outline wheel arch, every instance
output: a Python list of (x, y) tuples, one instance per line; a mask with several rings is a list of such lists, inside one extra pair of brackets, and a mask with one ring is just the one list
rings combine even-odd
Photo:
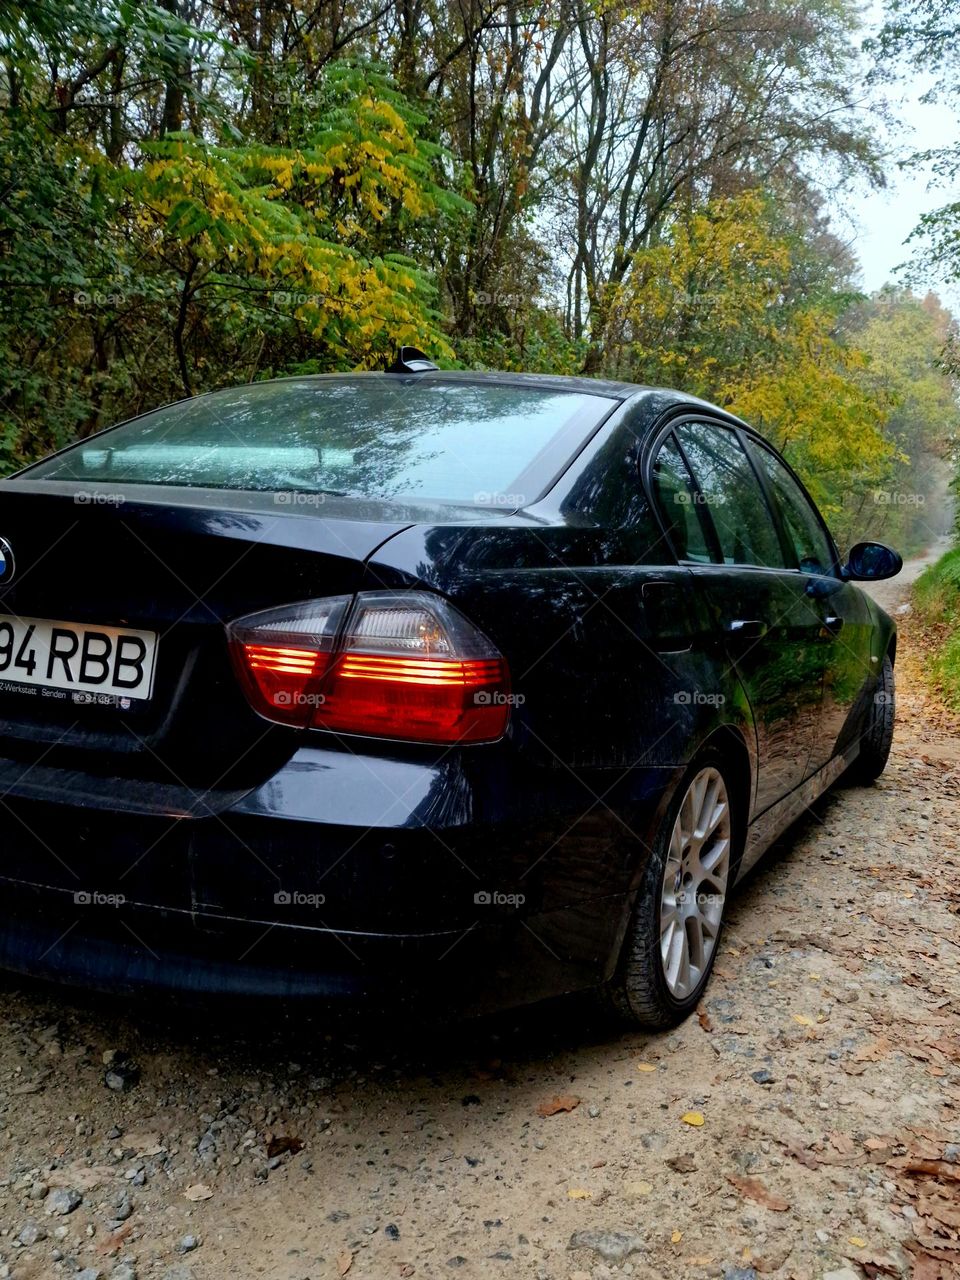
[(643, 853), (633, 864), (630, 887), (625, 899), (624, 908), (607, 960), (606, 975), (610, 975), (617, 964), (648, 854), (660, 826), (666, 819), (679, 789), (693, 766), (705, 755), (719, 755), (734, 795), (735, 847), (731, 885), (735, 880), (745, 845), (747, 828), (750, 820), (754, 785), (753, 762), (747, 743), (742, 733), (731, 724), (722, 724), (713, 729), (692, 754), (686, 764), (676, 766), (668, 785), (663, 788), (656, 806), (643, 828), (640, 843)]
[(698, 756), (707, 751), (719, 751), (733, 791), (736, 848), (735, 857), (734, 878), (745, 843), (747, 829), (750, 819), (754, 786), (753, 767), (750, 753), (743, 735), (733, 725), (725, 724), (716, 728), (702, 744), (697, 753)]

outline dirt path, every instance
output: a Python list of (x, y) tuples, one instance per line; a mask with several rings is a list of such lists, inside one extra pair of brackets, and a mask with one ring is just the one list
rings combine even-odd
[[(891, 767), (876, 787), (837, 791), (785, 839), (736, 897), (724, 946), (701, 1016), (666, 1036), (610, 1035), (574, 1003), (425, 1037), (398, 1020), (351, 1044), (321, 1028), (263, 1024), (210, 1027), (183, 1016), (171, 1025), (82, 996), (20, 986), (8, 978), (0, 986), (0, 1277), (83, 1276), (321, 1280), (326, 1277), (516, 1277), (520, 1280), (703, 1277), (916, 1275), (926, 1280), (960, 1274), (960, 1121), (960, 773), (957, 744), (910, 677), (909, 624), (902, 639), (901, 714)], [(126, 1050), (141, 1068), (139, 1082), (123, 1093), (105, 1087), (103, 1057)], [(64, 1217), (47, 1214), (49, 1188), (75, 1188), (83, 1201)], [(581, 1098), (575, 1109), (542, 1119), (536, 1107), (559, 1093)], [(884, 601), (895, 608), (901, 588), (885, 587)]]

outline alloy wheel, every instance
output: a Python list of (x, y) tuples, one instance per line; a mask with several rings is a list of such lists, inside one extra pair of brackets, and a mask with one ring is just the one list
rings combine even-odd
[(731, 849), (731, 824), (729, 798), (723, 777), (715, 767), (705, 767), (689, 782), (672, 831), (661, 888), (660, 951), (663, 976), (671, 995), (678, 1000), (686, 999), (697, 987), (708, 968), (720, 931), (729, 877)]

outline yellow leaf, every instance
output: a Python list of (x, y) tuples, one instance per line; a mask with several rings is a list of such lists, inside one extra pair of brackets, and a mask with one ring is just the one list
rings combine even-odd
[(637, 1062), (637, 1070), (645, 1073), (657, 1071), (656, 1065), (645, 1062)]
[(695, 1127), (702, 1127), (705, 1122), (704, 1117), (701, 1113), (693, 1111), (688, 1111), (681, 1116), (681, 1121), (686, 1124)]
[(808, 1027), (813, 1025), (813, 1021), (809, 1018), (803, 1015), (793, 1013), (792, 1018), (798, 1025)]
[(569, 1199), (574, 1200), (584, 1200), (593, 1198), (594, 1194), (592, 1190), (577, 1188), (570, 1188), (567, 1193)]
[(865, 1248), (867, 1244), (867, 1241), (860, 1237), (856, 1236), (852, 1236), (848, 1238), (848, 1242), (852, 1245), (858, 1248)]
[(683, 1237), (682, 1232), (678, 1230), (674, 1230), (671, 1236), (671, 1242), (675, 1244), (679, 1243)]
[(630, 1197), (642, 1197), (650, 1194), (653, 1189), (653, 1185), (645, 1181), (627, 1183), (624, 1188), (625, 1193)]

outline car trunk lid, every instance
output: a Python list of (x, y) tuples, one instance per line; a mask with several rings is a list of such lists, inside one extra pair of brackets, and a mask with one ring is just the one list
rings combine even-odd
[(366, 558), (385, 540), (409, 524), (409, 511), (383, 504), (337, 498), (334, 510), (291, 502), (291, 495), (225, 493), (221, 491), (143, 492), (144, 485), (106, 494), (57, 483), (16, 480), (0, 485), (0, 534), (12, 550), (16, 565), (0, 595), (0, 618), (53, 619), (89, 627), (120, 628), (157, 636), (152, 695), (147, 699), (104, 701), (38, 684), (26, 687), (9, 668), (0, 672), (0, 753), (9, 759), (125, 778), (207, 788), (255, 785), (268, 776), (296, 745), (290, 731), (268, 725), (248, 707), (230, 668), (223, 623), (244, 613), (321, 596), (351, 593), (360, 585)]

